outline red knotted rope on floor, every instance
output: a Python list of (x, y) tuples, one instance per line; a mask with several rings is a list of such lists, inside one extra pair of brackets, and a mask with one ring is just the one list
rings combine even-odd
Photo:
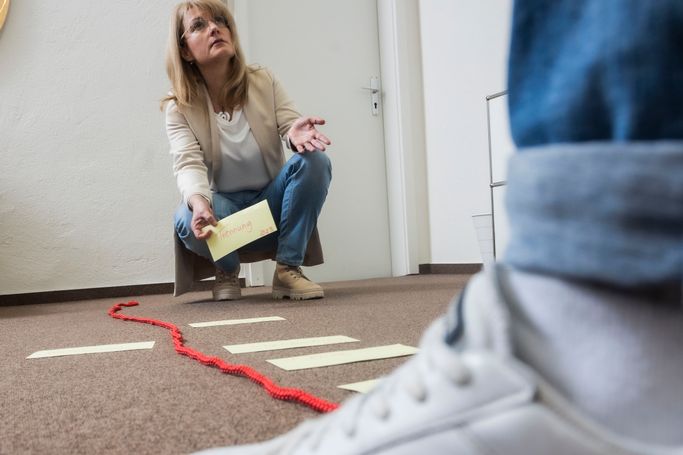
[(249, 366), (230, 364), (217, 357), (211, 357), (185, 346), (182, 333), (174, 324), (158, 320), (124, 315), (117, 313), (124, 307), (139, 306), (138, 302), (132, 301), (127, 303), (119, 303), (111, 307), (108, 313), (112, 318), (143, 323), (161, 327), (170, 330), (176, 352), (196, 360), (205, 365), (215, 367), (224, 373), (239, 376), (243, 376), (262, 386), (272, 397), (281, 400), (297, 402), (319, 412), (329, 412), (335, 410), (340, 404), (329, 402), (298, 389), (280, 387), (271, 380)]

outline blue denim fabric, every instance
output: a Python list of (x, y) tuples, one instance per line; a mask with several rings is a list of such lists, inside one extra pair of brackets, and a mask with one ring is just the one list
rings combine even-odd
[(511, 160), (508, 178), (507, 204), (511, 233), (504, 261), (514, 266), (537, 272), (630, 287), (649, 286), (683, 280), (683, 101), (683, 1), (672, 0), (517, 0), (514, 9), (508, 80), (511, 133), (520, 152)]
[(508, 80), (511, 131), (515, 142), (520, 148), (543, 144), (591, 141), (620, 141), (674, 139), (683, 139), (683, 2), (674, 0), (517, 0), (514, 6)]
[(505, 256), (505, 262), (527, 270), (624, 287), (647, 287), (680, 282), (683, 278), (683, 141), (661, 142), (635, 142), (627, 144), (603, 142), (541, 146), (527, 149), (511, 158), (508, 177), (507, 204), (510, 225), (510, 240)]
[[(276, 251), (276, 261), (295, 266), (302, 264), (309, 239), (314, 228), (326, 197), (331, 180), (331, 163), (326, 153), (317, 151), (311, 153), (295, 154), (283, 167), (273, 181), (261, 191), (248, 190), (231, 193), (213, 193), (213, 207), (215, 218), (220, 219), (267, 199), (278, 231), (242, 247), (239, 251)], [(192, 212), (182, 203), (175, 212), (175, 228), (179, 237), (190, 251), (211, 260), (211, 256), (205, 241), (196, 239), (191, 230)], [(232, 271), (238, 268), (239, 264), (238, 252), (233, 252), (217, 261), (216, 266), (226, 271)]]

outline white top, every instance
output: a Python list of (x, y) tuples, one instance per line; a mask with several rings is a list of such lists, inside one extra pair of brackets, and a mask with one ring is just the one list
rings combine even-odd
[(235, 110), (231, 119), (227, 119), (227, 115), (223, 113), (215, 114), (219, 133), (221, 156), (221, 167), (215, 182), (218, 192), (233, 192), (245, 190), (260, 190), (271, 182), (259, 147), (254, 137), (248, 122), (241, 110)]

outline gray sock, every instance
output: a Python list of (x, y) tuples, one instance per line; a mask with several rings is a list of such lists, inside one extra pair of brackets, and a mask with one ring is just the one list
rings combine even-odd
[(668, 445), (683, 444), (683, 323), (683, 306), (678, 295), (651, 297), (570, 282), (551, 277), (509, 270), (504, 279), (512, 319), (511, 324), (514, 348), (517, 356), (536, 370), (580, 410), (611, 430), (645, 442)]

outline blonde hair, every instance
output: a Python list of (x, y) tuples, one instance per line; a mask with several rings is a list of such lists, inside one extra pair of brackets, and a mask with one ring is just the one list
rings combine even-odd
[(167, 101), (173, 100), (180, 106), (190, 106), (197, 102), (205, 102), (201, 98), (200, 84), (204, 84), (203, 77), (196, 65), (191, 64), (182, 57), (181, 50), (186, 45), (182, 36), (184, 29), (183, 19), (186, 12), (190, 9), (195, 8), (209, 13), (212, 17), (223, 16), (227, 18), (235, 51), (231, 64), (231, 73), (226, 81), (221, 93), (222, 106), (228, 111), (246, 104), (248, 90), (247, 67), (241, 47), (234, 18), (225, 5), (220, 0), (188, 0), (180, 3), (176, 6), (171, 17), (166, 54), (166, 71), (172, 86), (171, 94), (162, 99), (161, 104), (162, 110)]

